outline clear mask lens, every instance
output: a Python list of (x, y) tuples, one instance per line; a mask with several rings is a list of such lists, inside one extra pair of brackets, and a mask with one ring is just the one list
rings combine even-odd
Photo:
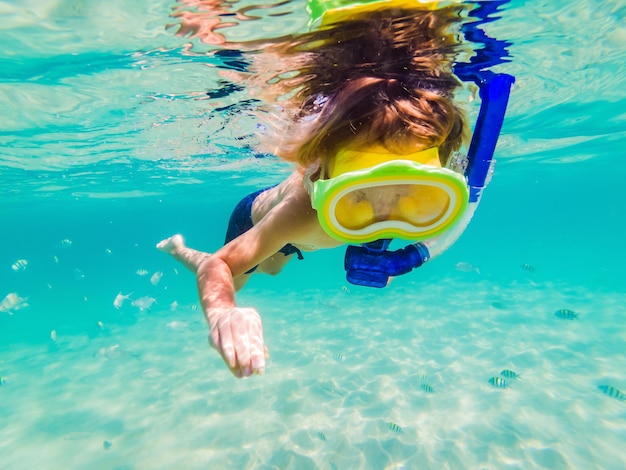
[(405, 184), (394, 184), (361, 188), (349, 192), (338, 199), (335, 208), (335, 216), (338, 223), (349, 230), (359, 230), (378, 222), (391, 221), (399, 221), (407, 223), (417, 228), (430, 226), (437, 223), (448, 211), (450, 206), (450, 195), (440, 187), (427, 185)]

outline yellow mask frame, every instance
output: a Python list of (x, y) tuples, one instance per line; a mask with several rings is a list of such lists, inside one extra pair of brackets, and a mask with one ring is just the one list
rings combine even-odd
[[(317, 180), (311, 184), (311, 200), (321, 226), (332, 237), (346, 243), (365, 243), (385, 238), (396, 238), (413, 241), (421, 241), (435, 237), (451, 228), (461, 217), (467, 208), (469, 197), (469, 189), (464, 177), (456, 172), (440, 166), (437, 147), (407, 155), (397, 155), (376, 147), (367, 151), (357, 151), (343, 150), (338, 153), (328, 171), (330, 178)], [(385, 219), (377, 217), (372, 200), (367, 200), (367, 195), (377, 191), (397, 192)]]

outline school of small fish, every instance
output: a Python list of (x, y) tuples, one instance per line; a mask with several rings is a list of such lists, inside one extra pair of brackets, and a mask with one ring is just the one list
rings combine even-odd
[(510, 369), (505, 369), (500, 372), (500, 376), (491, 377), (488, 381), (491, 385), (495, 387), (504, 389), (509, 387), (509, 382), (506, 380), (516, 380), (520, 378), (520, 374), (519, 374), (514, 371)]
[[(120, 310), (126, 302), (142, 311), (150, 310), (153, 305), (158, 303), (156, 298), (146, 295), (132, 300), (133, 292), (127, 293), (118, 292), (113, 301), (113, 307)], [(17, 311), (28, 307), (28, 297), (21, 297), (15, 292), (10, 292), (0, 302), (0, 312), (12, 315)], [(488, 383), (497, 389), (505, 389), (510, 387), (511, 382), (520, 379), (521, 375), (510, 369), (502, 369), (499, 374), (488, 379)], [(96, 356), (107, 358), (138, 357), (137, 354), (122, 349), (119, 344), (100, 349)], [(597, 386), (598, 390), (609, 397), (622, 402), (626, 402), (626, 393), (611, 385), (606, 384)], [(579, 320), (579, 313), (567, 308), (560, 308), (553, 313), (556, 317), (563, 320)], [(480, 274), (480, 269), (467, 262), (457, 262), (454, 266), (457, 271), (468, 273), (474, 272)], [(193, 331), (187, 322), (173, 321), (166, 324), (168, 329), (175, 331)], [(10, 265), (13, 272), (24, 272), (29, 266), (29, 260), (20, 258)], [(426, 375), (421, 375), (420, 389), (429, 394), (435, 393), (433, 386), (426, 382)], [(156, 271), (149, 278), (151, 285), (157, 286), (163, 278), (163, 271)], [(398, 434), (403, 432), (402, 427), (395, 422), (389, 421), (385, 423), (389, 430)], [(536, 268), (532, 264), (522, 263), (519, 268), (530, 273), (536, 272)], [(494, 301), (490, 306), (502, 310), (508, 307), (502, 301)], [(342, 353), (338, 352), (331, 355), (334, 361), (341, 362), (346, 360)], [(80, 280), (85, 278), (84, 272), (75, 267), (74, 274), (75, 279)], [(69, 239), (63, 239), (60, 243), (61, 248), (70, 248), (74, 243)], [(52, 344), (57, 344), (57, 330), (50, 330), (50, 339)], [(327, 437), (323, 432), (319, 431), (314, 434), (320, 441), (327, 442)], [(139, 276), (144, 277), (150, 274), (148, 270), (141, 268), (135, 272)], [(110, 440), (103, 440), (103, 447), (106, 451), (114, 445)], [(168, 307), (173, 312), (180, 306), (175, 299)], [(9, 379), (5, 376), (0, 376), (0, 386), (7, 385)], [(346, 286), (342, 286), (341, 291), (346, 294), (350, 294), (350, 289)], [(103, 331), (105, 325), (99, 320), (96, 326)], [(104, 254), (111, 256), (113, 251), (107, 247)], [(55, 254), (52, 258), (55, 263), (59, 264), (59, 259)], [(196, 310), (197, 306), (193, 305), (191, 310)], [(174, 267), (174, 275), (179, 273)], [(49, 288), (53, 287), (48, 283)]]

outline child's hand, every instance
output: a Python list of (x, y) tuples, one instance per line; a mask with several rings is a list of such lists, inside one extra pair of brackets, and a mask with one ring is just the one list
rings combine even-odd
[(239, 378), (249, 376), (253, 374), (263, 374), (265, 370), (266, 349), (264, 345), (261, 319), (257, 311), (252, 308), (244, 308), (235, 307), (231, 308), (209, 308), (206, 314), (210, 328), (209, 342), (218, 351), (235, 376)]

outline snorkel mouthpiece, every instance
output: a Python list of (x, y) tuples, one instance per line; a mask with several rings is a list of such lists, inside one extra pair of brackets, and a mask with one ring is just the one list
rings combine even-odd
[(419, 267), (430, 258), (429, 252), (425, 245), (421, 243), (412, 244), (394, 251), (386, 251), (391, 239), (385, 239), (359, 246), (351, 245), (347, 247), (344, 263), (347, 274), (347, 279), (351, 284), (369, 287), (383, 288), (388, 285), (390, 276), (397, 276), (408, 273), (413, 269)]

